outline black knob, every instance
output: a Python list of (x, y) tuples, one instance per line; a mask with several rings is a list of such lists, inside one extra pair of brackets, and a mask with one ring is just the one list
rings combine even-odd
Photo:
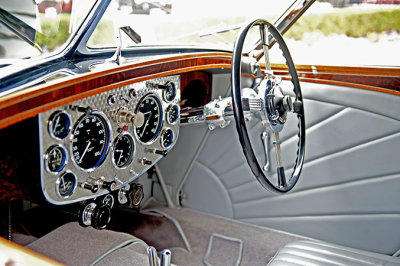
[(154, 150), (154, 153), (157, 154), (161, 155), (165, 157), (167, 155), (167, 151), (165, 150)]
[(152, 165), (152, 161), (148, 160), (145, 158), (144, 157), (141, 161), (142, 165)]
[(111, 209), (109, 206), (105, 205), (101, 205), (101, 206), (96, 207), (93, 213), (92, 218), (92, 226), (97, 229), (103, 229), (107, 226), (111, 219)]
[(106, 182), (108, 181), (103, 181), (102, 184), (102, 188), (109, 190), (111, 192), (115, 191), (116, 187), (116, 182), (114, 181)]
[(128, 196), (129, 200), (129, 206), (132, 208), (136, 208), (140, 207), (140, 205), (144, 197), (144, 193), (143, 186), (140, 184), (132, 184), (131, 189), (129, 192)]
[(84, 185), (83, 183), (83, 188), (89, 190), (93, 193), (99, 192), (98, 191), (99, 188), (98, 184), (91, 184), (85, 183)]

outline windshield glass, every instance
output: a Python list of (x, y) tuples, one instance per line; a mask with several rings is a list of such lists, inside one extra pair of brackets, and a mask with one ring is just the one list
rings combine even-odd
[(140, 43), (129, 38), (125, 33), (121, 34), (124, 46), (139, 45), (153, 45), (157, 44), (170, 45), (199, 45), (217, 49), (219, 48), (231, 50), (239, 28), (247, 21), (253, 18), (266, 18), (273, 21), (289, 7), (293, 0), (250, 0), (239, 2), (227, 0), (208, 0), (196, 1), (174, 0), (158, 1), (146, 0), (113, 0), (110, 4), (106, 13), (89, 41), (88, 46), (94, 48), (116, 46), (115, 35), (119, 33), (119, 28), (129, 26), (140, 38)]
[(0, 64), (8, 64), (13, 63), (17, 59), (23, 59), (46, 55), (56, 50), (65, 44), (71, 35), (75, 32), (94, 4), (95, 0), (87, 0), (83, 1), (75, 0), (16, 0), (12, 1), (4, 0), (0, 0)]

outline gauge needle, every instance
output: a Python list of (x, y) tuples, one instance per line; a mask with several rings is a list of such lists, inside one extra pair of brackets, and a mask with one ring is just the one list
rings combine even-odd
[(142, 137), (144, 133), (147, 126), (148, 126), (149, 120), (150, 119), (146, 120), (145, 126), (144, 127), (141, 133), (140, 137)]
[(65, 189), (65, 183), (63, 175), (61, 178), (61, 181), (62, 185), (64, 191)]
[(116, 150), (116, 152), (120, 153), (117, 163), (118, 166), (119, 164), (119, 163), (121, 159), (123, 156), (122, 157), (123, 153), (123, 150)]
[(60, 118), (60, 116), (58, 116), (55, 122), (55, 124), (53, 128), (53, 131), (56, 132), (58, 127), (60, 126), (59, 122)]
[(88, 143), (80, 159), (79, 163), (81, 163), (83, 159), (83, 158), (88, 150), (91, 143), (89, 140)]

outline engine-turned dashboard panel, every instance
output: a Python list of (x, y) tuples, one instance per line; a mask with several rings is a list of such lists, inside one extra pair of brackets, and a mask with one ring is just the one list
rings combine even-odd
[(54, 204), (66, 204), (100, 196), (124, 186), (135, 179), (151, 167), (159, 160), (174, 146), (179, 134), (180, 116), (180, 76), (169, 76), (136, 83), (125, 86), (80, 100), (67, 105), (44, 112), (39, 115), (40, 130), (41, 180), (42, 189), (47, 200)]

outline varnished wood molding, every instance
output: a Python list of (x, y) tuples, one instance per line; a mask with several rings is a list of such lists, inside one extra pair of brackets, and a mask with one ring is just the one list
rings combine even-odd
[(10, 125), (56, 107), (64, 105), (83, 98), (133, 83), (159, 77), (183, 73), (191, 71), (220, 68), (230, 68), (231, 62), (231, 54), (227, 53), (199, 53), (195, 54), (184, 55), (150, 60), (142, 62), (137, 62), (104, 70), (66, 78), (59, 82), (37, 86), (12, 92), (0, 98), (0, 128), (4, 128)]
[[(359, 67), (337, 66), (325, 66), (303, 65), (296, 65), (296, 69), (301, 80), (311, 82), (346, 86), (363, 89), (373, 90), (392, 94), (396, 95), (400, 95), (400, 68), (388, 67)], [(286, 65), (280, 64), (273, 64), (273, 69), (275, 74), (284, 76), (288, 76), (288, 70)]]

